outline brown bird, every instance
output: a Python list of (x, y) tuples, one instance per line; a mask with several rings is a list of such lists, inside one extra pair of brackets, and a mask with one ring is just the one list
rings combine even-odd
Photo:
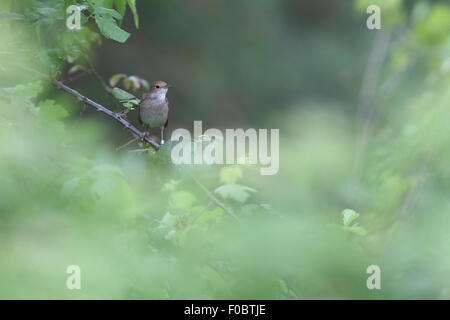
[(152, 83), (149, 92), (143, 94), (139, 107), (139, 120), (141, 124), (144, 124), (148, 134), (149, 128), (160, 128), (161, 132), (161, 145), (164, 144), (164, 130), (167, 125), (168, 121), (169, 102), (166, 96), (167, 91), (170, 86), (165, 82), (161, 81), (157, 81)]

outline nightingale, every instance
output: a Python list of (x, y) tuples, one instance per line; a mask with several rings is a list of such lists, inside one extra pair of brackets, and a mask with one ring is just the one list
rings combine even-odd
[(140, 123), (144, 125), (147, 133), (149, 132), (149, 128), (160, 128), (161, 132), (161, 145), (164, 144), (164, 130), (167, 125), (168, 121), (169, 102), (166, 96), (167, 91), (170, 86), (165, 82), (161, 81), (156, 81), (151, 84), (149, 92), (143, 93), (141, 101), (139, 105), (139, 119)]

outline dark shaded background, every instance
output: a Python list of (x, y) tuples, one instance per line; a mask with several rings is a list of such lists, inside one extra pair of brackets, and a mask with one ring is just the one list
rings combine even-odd
[[(37, 39), (34, 19), (30, 20), (21, 39), (5, 28), (0, 28), (1, 41), (10, 45), (11, 53), (0, 51), (0, 282), (0, 298), (87, 299), (450, 299), (450, 199), (450, 126), (450, 7), (448, 1), (413, 1), (381, 0), (383, 31), (367, 30), (365, 9), (373, 0), (259, 1), (138, 1), (140, 28), (136, 30), (129, 10), (122, 27), (132, 34), (124, 45), (106, 39), (93, 55), (95, 67), (105, 79), (116, 73), (134, 74), (152, 80), (164, 80), (175, 86), (168, 92), (171, 103), (169, 131), (181, 127), (192, 130), (193, 120), (204, 120), (204, 128), (280, 128), (280, 171), (274, 176), (260, 176), (257, 165), (174, 167), (168, 157), (169, 142), (156, 153), (136, 143), (116, 150), (132, 138), (128, 131), (110, 118), (90, 108), (80, 117), (81, 102), (39, 77), (17, 68), (16, 63), (48, 73), (52, 46), (65, 29), (62, 18), (46, 27), (48, 42)], [(93, 100), (112, 108), (114, 104), (93, 76), (88, 76), (69, 85)], [(66, 268), (73, 263), (82, 267), (82, 291), (68, 291)], [(382, 271), (382, 290), (369, 290), (366, 286), (368, 265), (379, 265)], [(214, 193), (243, 220), (241, 226), (209, 198)], [(233, 198), (223, 193), (223, 187), (236, 191)], [(64, 68), (56, 77), (64, 80), (69, 76)], [(128, 116), (137, 125), (136, 111)]]
[[(368, 44), (374, 35), (366, 27), (363, 17), (354, 13), (351, 1), (258, 1), (257, 6), (254, 2), (242, 1), (139, 1), (140, 28), (136, 31), (129, 11), (122, 27), (133, 34), (125, 45), (106, 39), (97, 54), (96, 64), (100, 73), (106, 77), (119, 72), (138, 75), (151, 81), (164, 80), (175, 86), (168, 92), (171, 105), (169, 131), (178, 127), (191, 128), (194, 120), (203, 120), (204, 127), (219, 127), (262, 126), (279, 127), (274, 116), (310, 100), (329, 102), (350, 114), (355, 108), (355, 98), (360, 87), (360, 77), (366, 58)], [(99, 86), (92, 81), (84, 84), (91, 91)]]

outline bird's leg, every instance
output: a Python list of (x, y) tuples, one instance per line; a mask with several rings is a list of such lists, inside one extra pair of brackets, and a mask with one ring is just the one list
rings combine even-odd
[(163, 135), (164, 137), (164, 132), (165, 126), (162, 126), (161, 129), (161, 140), (160, 144), (163, 145), (164, 143), (164, 139)]
[(144, 134), (141, 140), (142, 140), (146, 137), (148, 138), (150, 135), (149, 130), (149, 126), (150, 125), (146, 124), (144, 126)]

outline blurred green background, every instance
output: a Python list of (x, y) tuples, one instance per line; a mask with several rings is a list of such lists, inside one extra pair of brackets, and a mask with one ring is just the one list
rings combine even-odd
[[(0, 299), (450, 299), (450, 197), (450, 125), (450, 6), (448, 1), (284, 0), (185, 1), (165, 0), (137, 1), (138, 29), (129, 3), (122, 20), (115, 17), (123, 1), (0, 1), (0, 212)], [(193, 120), (203, 120), (203, 128), (280, 128), (280, 170), (276, 176), (260, 176), (258, 166), (249, 165), (174, 167), (169, 159), (171, 143), (156, 151), (145, 151), (138, 142), (117, 150), (133, 136), (110, 118), (80, 104), (74, 97), (56, 88), (36, 71), (58, 79), (93, 100), (117, 111), (117, 107), (93, 74), (92, 66), (106, 82), (115, 74), (135, 75), (148, 81), (163, 80), (173, 85), (168, 94), (171, 105), (167, 134), (178, 128), (193, 130)], [(65, 8), (73, 3), (85, 4), (81, 31), (68, 31), (65, 25)], [(123, 43), (109, 39), (98, 27), (108, 19), (111, 31), (116, 23), (132, 35)], [(368, 30), (366, 8), (373, 3), (381, 7), (382, 30)], [(68, 265), (81, 267), (81, 290), (69, 290), (66, 285)], [(381, 270), (381, 290), (368, 290), (366, 268), (377, 264)], [(206, 188), (241, 219), (239, 224), (201, 189)], [(126, 115), (139, 128), (135, 109)], [(118, 85), (139, 97), (146, 89), (134, 90)]]

